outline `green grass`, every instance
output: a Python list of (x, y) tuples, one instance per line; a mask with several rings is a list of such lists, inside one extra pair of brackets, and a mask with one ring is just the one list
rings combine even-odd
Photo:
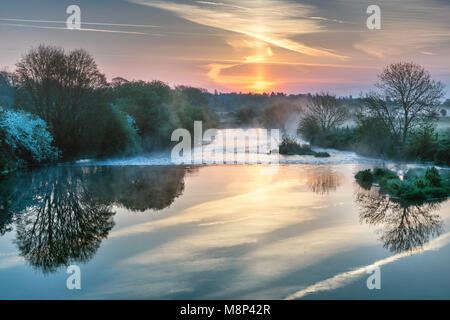
[(409, 170), (405, 175), (402, 181), (395, 172), (384, 168), (376, 168), (359, 171), (355, 176), (356, 180), (363, 188), (370, 189), (373, 183), (378, 183), (381, 192), (400, 199), (408, 201), (424, 201), (448, 198), (450, 194), (450, 185), (449, 172), (441, 175), (435, 167), (428, 167), (425, 171), (416, 169)]

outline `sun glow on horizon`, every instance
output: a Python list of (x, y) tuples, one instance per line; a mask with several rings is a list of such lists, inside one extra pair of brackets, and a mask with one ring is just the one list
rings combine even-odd
[(267, 91), (271, 91), (270, 88), (275, 84), (272, 82), (266, 81), (262, 79), (260, 80), (255, 81), (251, 87), (248, 88), (251, 89), (251, 92), (256, 93), (263, 93)]
[(246, 37), (228, 39), (227, 44), (242, 55), (242, 58), (233, 63), (223, 64), (211, 64), (204, 66), (209, 69), (206, 74), (214, 83), (222, 85), (228, 89), (241, 91), (246, 90), (253, 93), (259, 93), (270, 92), (277, 83), (276, 79), (272, 79), (265, 73), (265, 66), (271, 63), (274, 53), (271, 47), (265, 42)]

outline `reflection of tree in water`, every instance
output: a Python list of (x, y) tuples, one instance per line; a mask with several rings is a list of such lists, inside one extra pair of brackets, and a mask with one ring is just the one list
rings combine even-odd
[(11, 231), (14, 224), (16, 232), (15, 242), (22, 255), (33, 266), (48, 272), (56, 271), (58, 267), (74, 262), (85, 262), (94, 256), (102, 241), (114, 227), (112, 205), (123, 206), (131, 210), (143, 211), (149, 209), (159, 210), (171, 204), (184, 190), (184, 175), (187, 169), (180, 167), (155, 168), (121, 167), (51, 167), (28, 172), (21, 172), (8, 177), (0, 183), (0, 230), (1, 234)]
[(396, 253), (420, 248), (431, 239), (441, 234), (443, 227), (443, 222), (441, 218), (437, 213), (440, 206), (439, 202), (411, 203), (407, 203), (395, 201), (385, 195), (379, 194), (377, 190), (372, 189), (371, 191), (362, 190), (356, 194), (356, 201), (360, 207), (360, 218), (362, 222), (381, 226), (380, 233), (380, 240), (384, 243), (384, 247)]
[(321, 195), (328, 194), (335, 191), (340, 186), (341, 182), (341, 178), (340, 174), (334, 171), (328, 167), (319, 167), (307, 172), (307, 185), (309, 186), (310, 190)]
[(66, 167), (48, 168), (40, 170), (27, 179), (30, 184), (26, 196), (28, 205), (18, 213), (15, 219), (16, 233), (15, 241), (22, 256), (33, 266), (41, 269), (45, 272), (55, 271), (59, 266), (68, 264), (74, 261), (83, 262), (87, 261), (94, 255), (103, 239), (107, 237), (108, 233), (114, 225), (113, 218), (114, 213), (109, 206), (95, 201), (92, 197), (87, 187), (86, 182), (87, 177), (80, 168), (74, 169)]
[[(116, 191), (115, 202), (132, 211), (144, 211), (150, 209), (157, 210), (161, 210), (171, 205), (177, 197), (178, 197), (184, 192), (184, 177), (187, 169), (182, 167), (166, 167), (162, 168), (154, 167), (150, 167), (145, 170), (141, 168), (135, 168), (131, 167), (122, 173), (126, 176), (122, 178), (115, 175), (115, 179), (119, 178), (118, 184), (122, 184), (122, 189), (116, 188), (121, 192)], [(128, 181), (124, 185), (123, 181)]]

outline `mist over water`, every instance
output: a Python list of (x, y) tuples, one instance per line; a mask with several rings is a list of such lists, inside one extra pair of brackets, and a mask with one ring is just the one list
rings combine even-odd
[[(339, 164), (362, 163), (371, 163), (378, 162), (381, 164), (387, 161), (370, 158), (361, 156), (351, 151), (339, 151), (334, 149), (316, 148), (312, 148), (316, 151), (321, 152), (328, 152), (331, 156), (327, 158), (319, 158), (309, 155), (283, 155), (271, 154), (263, 155), (259, 154), (259, 158), (263, 157), (265, 163), (296, 164)], [(176, 165), (171, 159), (171, 153), (169, 149), (166, 151), (154, 152), (138, 156), (120, 158), (102, 159), (88, 159), (77, 161), (74, 165), (91, 166), (126, 166), (130, 165), (145, 166), (170, 165)], [(250, 141), (250, 145), (255, 146), (257, 144), (260, 150), (270, 143), (265, 135), (260, 134), (263, 129), (260, 128), (256, 129), (224, 129), (218, 130), (218, 136), (225, 136), (229, 134), (233, 136), (245, 136), (248, 130), (257, 130), (259, 139)], [(251, 160), (257, 158), (258, 152), (247, 147), (243, 148), (233, 148), (230, 141), (226, 141), (223, 148), (224, 156), (225, 160), (231, 153), (235, 153), (236, 157), (240, 154), (244, 156), (246, 160), (246, 164), (257, 164), (262, 162)], [(220, 147), (220, 139), (215, 139), (209, 144), (203, 146), (203, 164), (213, 163), (213, 160), (207, 150), (215, 149), (215, 147)], [(306, 141), (300, 138), (295, 139), (302, 144), (307, 144)], [(193, 155), (202, 151), (198, 149), (193, 149)]]

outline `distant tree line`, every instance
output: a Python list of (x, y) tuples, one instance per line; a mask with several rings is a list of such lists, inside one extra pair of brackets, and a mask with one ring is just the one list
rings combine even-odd
[(443, 84), (432, 79), (430, 74), (422, 67), (413, 63), (398, 63), (387, 66), (380, 75), (374, 91), (358, 98), (336, 96), (328, 93), (287, 95), (283, 93), (209, 93), (204, 89), (182, 86), (173, 88), (161, 81), (131, 81), (118, 77), (109, 82), (99, 70), (93, 57), (83, 49), (67, 51), (57, 47), (42, 45), (27, 52), (17, 64), (14, 73), (0, 72), (0, 173), (24, 164), (35, 164), (52, 161), (56, 159), (69, 160), (84, 157), (108, 157), (145, 152), (169, 146), (171, 132), (176, 128), (186, 128), (192, 132), (194, 120), (203, 121), (203, 128), (224, 126), (224, 118), (228, 117), (234, 127), (261, 126), (267, 128), (278, 128), (286, 131), (289, 123), (300, 121), (298, 131), (310, 144), (332, 148), (352, 150), (370, 156), (407, 160), (432, 161), (438, 164), (450, 164), (450, 132), (435, 130), (438, 117), (446, 115), (441, 111), (449, 105), (449, 100), (441, 104), (444, 93)]

